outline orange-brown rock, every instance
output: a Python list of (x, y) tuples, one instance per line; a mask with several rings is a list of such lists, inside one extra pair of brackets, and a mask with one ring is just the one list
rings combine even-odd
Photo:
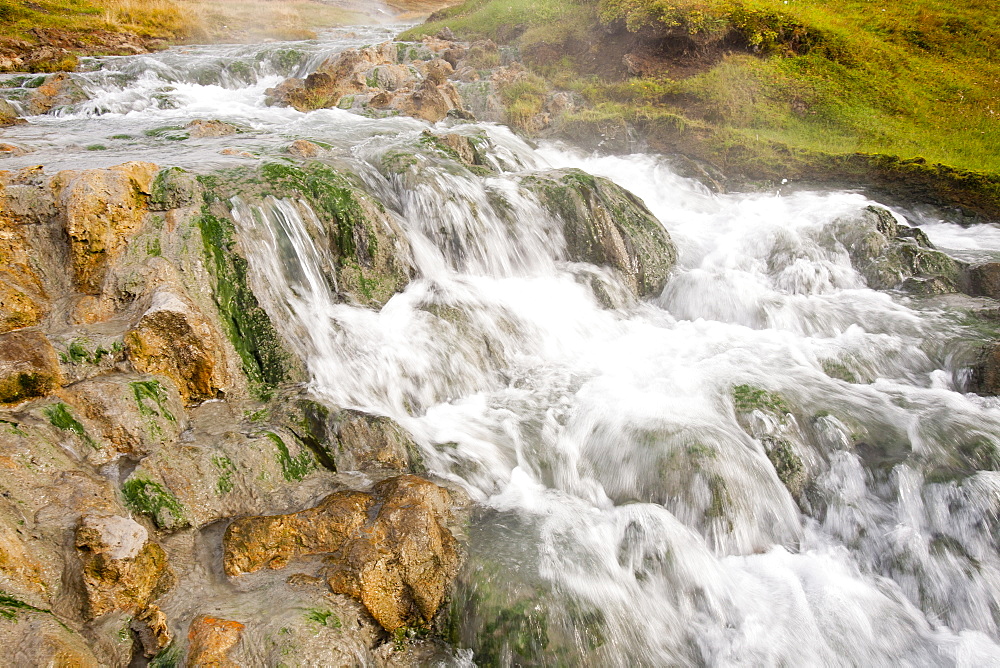
[(131, 626), (138, 636), (146, 657), (153, 657), (169, 645), (174, 637), (168, 628), (166, 615), (155, 605), (150, 605), (133, 619)]
[(97, 295), (101, 293), (109, 262), (127, 245), (128, 238), (137, 231), (146, 212), (146, 199), (158, 170), (157, 165), (141, 162), (131, 162), (109, 168), (78, 171), (61, 171), (53, 179), (61, 217), (70, 241), (70, 258), (76, 287), (85, 294)]
[[(47, 311), (47, 296), (41, 283), (30, 262), (30, 250), (16, 227), (7, 223), (0, 217), (0, 333), (37, 324)], [(0, 186), (0, 194), (5, 189)]]
[(78, 103), (87, 99), (87, 95), (79, 85), (72, 79), (71, 75), (65, 72), (59, 72), (46, 77), (44, 82), (33, 91), (26, 101), (27, 110), (31, 114), (43, 114), (55, 108)]
[(238, 642), (245, 626), (239, 622), (203, 615), (194, 619), (189, 627), (187, 659), (185, 665), (191, 668), (237, 668), (241, 665), (232, 660), (228, 655), (229, 650)]
[(8, 102), (4, 99), (0, 99), (0, 126), (11, 125), (16, 123), (21, 120), (18, 116), (16, 109)]
[(321, 154), (322, 148), (318, 145), (309, 141), (300, 139), (291, 143), (286, 150), (291, 155), (302, 158), (311, 158), (316, 157)]
[(220, 393), (225, 381), (224, 365), (215, 363), (222, 356), (215, 332), (203, 315), (177, 295), (167, 290), (158, 290), (153, 296), (149, 308), (124, 338), (126, 353), (133, 366), (142, 373), (165, 375), (174, 382), (184, 403), (189, 405), (217, 397)]
[(236, 134), (239, 130), (235, 125), (217, 120), (210, 120), (196, 119), (187, 124), (186, 129), (192, 138), (217, 137), (226, 136)]
[(402, 475), (379, 482), (370, 493), (339, 492), (326, 497), (318, 506), (294, 514), (240, 519), (229, 526), (224, 537), (224, 565), (228, 575), (252, 572), (264, 567), (281, 568), (298, 556), (329, 553), (328, 583), (333, 591), (358, 598), (381, 625), (390, 631), (406, 626), (430, 624), (458, 570), (459, 560), (456, 541), (444, 523), (451, 503), (450, 495), (444, 488), (412, 475)]
[(409, 94), (398, 94), (392, 99), (391, 106), (404, 114), (432, 122), (437, 122), (444, 119), (450, 111), (462, 109), (462, 103), (458, 91), (450, 81), (446, 81), (439, 85), (435, 84), (433, 80), (427, 78)]
[(173, 574), (167, 563), (166, 554), (158, 544), (150, 540), (146, 528), (129, 518), (117, 516), (86, 516), (77, 531), (75, 544), (81, 558), (83, 580), (86, 597), (85, 614), (91, 619), (113, 611), (122, 611), (135, 614), (144, 611), (153, 598), (172, 584)]
[(29, 399), (48, 395), (60, 385), (62, 379), (55, 351), (44, 334), (36, 331), (25, 331), (21, 330), (0, 335), (0, 405), (16, 404)]

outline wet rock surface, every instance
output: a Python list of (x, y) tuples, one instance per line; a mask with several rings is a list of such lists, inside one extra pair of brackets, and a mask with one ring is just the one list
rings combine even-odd
[(371, 493), (343, 492), (328, 496), (319, 506), (290, 515), (240, 519), (229, 526), (224, 541), (224, 562), (227, 575), (233, 576), (256, 571), (262, 568), (285, 568), (293, 559), (316, 554), (330, 554), (331, 565), (326, 577), (332, 591), (360, 599), (372, 615), (386, 630), (392, 631), (405, 626), (430, 624), (442, 603), (459, 565), (457, 543), (444, 523), (450, 507), (449, 493), (439, 486), (411, 475), (388, 479), (374, 486)]
[(637, 197), (606, 179), (591, 176), (579, 170), (557, 170), (534, 174), (522, 180), (523, 184), (538, 195), (543, 204), (562, 221), (568, 259), (614, 268), (620, 272), (626, 284), (639, 297), (659, 296), (676, 260), (676, 251), (668, 233)]

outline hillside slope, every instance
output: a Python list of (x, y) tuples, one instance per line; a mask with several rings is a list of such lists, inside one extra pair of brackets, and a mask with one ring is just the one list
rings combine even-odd
[(526, 63), (552, 86), (574, 90), (588, 107), (563, 119), (562, 132), (578, 140), (600, 135), (605, 139), (628, 136), (627, 129), (635, 129), (655, 149), (681, 152), (707, 161), (726, 172), (753, 179), (810, 178), (918, 183), (917, 190), (934, 190), (936, 199), (995, 217), (999, 214), (1000, 180), (1000, 12), (995, 5), (977, 0), (894, 2), (886, 0), (675, 0), (669, 3), (652, 0), (471, 0), (462, 5), (444, 10), (406, 36), (433, 34), (446, 26), (465, 39), (487, 38), (519, 48)]

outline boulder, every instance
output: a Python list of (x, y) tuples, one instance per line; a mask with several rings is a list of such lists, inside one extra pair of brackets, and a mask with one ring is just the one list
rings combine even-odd
[(969, 391), (986, 396), (1000, 396), (1000, 342), (993, 342), (983, 347), (978, 358), (973, 367), (969, 385)]
[(964, 291), (973, 296), (983, 296), (1000, 300), (1000, 262), (991, 262), (972, 266), (966, 272)]
[(918, 294), (939, 294), (957, 291), (961, 275), (961, 264), (934, 248), (923, 232), (897, 222), (891, 212), (879, 206), (868, 206), (857, 217), (837, 222), (831, 228), (836, 239), (847, 250), (854, 268), (864, 277), (868, 287), (878, 290), (903, 289)]
[(92, 619), (113, 611), (122, 611), (135, 614), (145, 611), (149, 602), (172, 585), (174, 576), (167, 562), (166, 554), (158, 544), (150, 539), (147, 530), (135, 521), (121, 516), (99, 516), (91, 515), (84, 518), (76, 533), (75, 545), (80, 556), (86, 601), (84, 614)]
[(25, 102), (29, 113), (36, 115), (46, 113), (53, 109), (75, 104), (88, 99), (87, 95), (84, 91), (74, 80), (71, 75), (65, 72), (58, 72), (47, 77), (41, 85), (34, 89)]
[(223, 358), (221, 347), (211, 325), (195, 308), (175, 293), (165, 289), (154, 292), (150, 306), (124, 338), (126, 354), (133, 366), (141, 373), (163, 375), (174, 382), (184, 403), (189, 405), (220, 396), (226, 381), (225, 365), (219, 363)]
[(575, 168), (536, 173), (522, 179), (522, 184), (537, 195), (544, 207), (562, 223), (568, 260), (585, 262), (618, 270), (628, 288), (639, 297), (658, 296), (662, 290), (676, 259), (676, 250), (667, 232), (639, 198), (607, 179), (592, 176)]
[(204, 615), (200, 615), (191, 622), (188, 634), (187, 666), (196, 667), (229, 668), (237, 668), (241, 665), (229, 658), (228, 652), (240, 639), (245, 625), (238, 622)]
[(35, 331), (16, 331), (0, 335), (0, 405), (10, 405), (20, 403), (29, 399), (46, 396), (56, 389), (61, 384), (62, 380), (57, 357), (54, 349), (43, 333)]
[(292, 156), (300, 158), (313, 158), (319, 156), (323, 151), (322, 147), (310, 141), (300, 139), (295, 141), (287, 147), (286, 151)]
[(154, 163), (130, 162), (110, 168), (59, 172), (53, 179), (60, 216), (70, 240), (70, 258), (76, 287), (85, 294), (94, 295), (101, 294), (109, 263), (122, 252), (127, 245), (129, 237), (139, 229), (147, 210), (146, 201), (159, 168)]
[(429, 625), (438, 610), (457, 572), (459, 561), (457, 543), (445, 524), (451, 501), (448, 490), (415, 476), (402, 475), (379, 482), (369, 493), (348, 491), (331, 494), (317, 506), (294, 514), (239, 519), (228, 527), (224, 539), (224, 565), (227, 575), (235, 576), (264, 568), (282, 568), (295, 558), (317, 554), (330, 554), (327, 581), (332, 591), (352, 596), (360, 600), (379, 623), (390, 632), (404, 627)]
[(453, 84), (449, 80), (440, 84), (436, 84), (430, 79), (426, 79), (412, 90), (397, 95), (391, 99), (388, 106), (397, 110), (401, 113), (435, 123), (444, 119), (451, 111), (463, 109), (461, 97)]
[(217, 120), (211, 120), (195, 119), (187, 124), (185, 128), (191, 138), (219, 137), (231, 135), (239, 132), (239, 128), (232, 124)]
[(371, 71), (377, 67), (397, 64), (396, 44), (388, 43), (356, 49), (348, 49), (328, 59), (304, 80), (292, 78), (265, 92), (273, 104), (293, 107), (301, 111), (306, 111), (337, 106), (342, 96), (353, 93), (359, 93), (367, 90)]

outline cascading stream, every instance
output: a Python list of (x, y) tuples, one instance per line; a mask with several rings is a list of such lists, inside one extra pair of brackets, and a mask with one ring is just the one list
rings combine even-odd
[[(331, 404), (388, 415), (407, 428), (421, 447), (429, 472), (461, 484), (478, 504), (469, 534), (470, 572), (458, 601), (472, 627), (483, 608), (501, 601), (507, 623), (476, 637), (478, 651), (510, 660), (511, 644), (526, 656), (548, 644), (550, 662), (597, 666), (676, 665), (1000, 665), (1000, 475), (985, 454), (999, 452), (1000, 402), (963, 393), (967, 362), (960, 349), (966, 329), (940, 302), (869, 290), (834, 232), (873, 202), (854, 192), (716, 195), (678, 176), (661, 156), (586, 157), (550, 144), (536, 150), (498, 126), (466, 124), (449, 131), (489, 135), (493, 176), (431, 164), (417, 181), (378, 172), (380, 161), (427, 127), (411, 118), (368, 119), (338, 110), (301, 113), (264, 106), (264, 90), (283, 75), (307, 73), (329, 52), (379, 37), (374, 30), (303, 48), (306, 56), (281, 60), (289, 46), (176, 48), (160, 55), (100, 60), (101, 69), (77, 75), (92, 100), (11, 131), (13, 137), (38, 142), (39, 153), (9, 163), (78, 166), (142, 159), (204, 169), (241, 160), (217, 154), (229, 139), (170, 142), (145, 131), (208, 116), (243, 125), (238, 145), (266, 157), (298, 135), (327, 142), (339, 169), (351, 168), (404, 231), (416, 266), (416, 279), (378, 311), (342, 303), (322, 220), (304, 201), (270, 197), (259, 203), (230, 201), (257, 292), (282, 333), (308, 366), (313, 393)], [(519, 181), (526, 173), (567, 166), (606, 176), (640, 196), (670, 233), (680, 258), (661, 296), (636, 302), (612, 270), (568, 260), (560, 224)], [(928, 219), (923, 229), (942, 247), (977, 261), (1000, 256), (1000, 234), (994, 226), (971, 230)], [(99, 153), (81, 147), (114, 135), (132, 137)]]

